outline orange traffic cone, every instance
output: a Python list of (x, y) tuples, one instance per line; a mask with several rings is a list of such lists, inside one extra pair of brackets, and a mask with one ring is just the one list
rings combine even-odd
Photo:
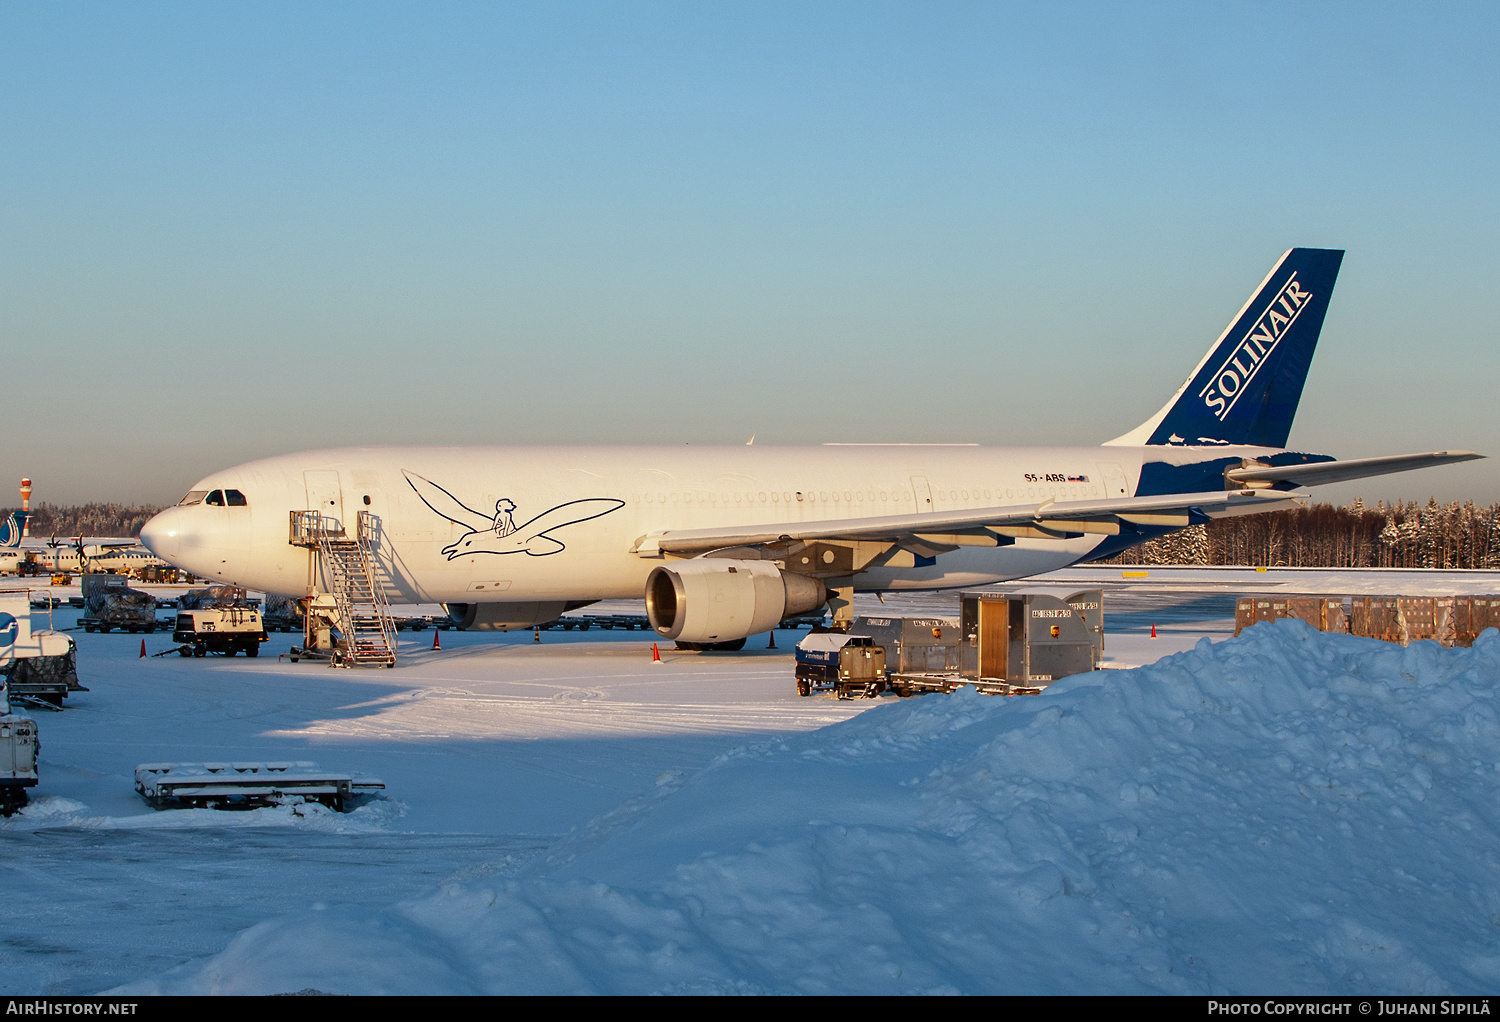
[(776, 648), (774, 627), (770, 634), (769, 640), (767, 648), (772, 649)]
[(139, 658), (147, 658), (146, 642), (142, 638), (139, 655)]
[(435, 651), (440, 651), (441, 649), (439, 638), (440, 633), (438, 628), (434, 626), (434, 637), (431, 649)]
[(1153, 623), (1151, 627), (1150, 639), (1157, 639), (1156, 625)]
[(534, 643), (540, 643), (540, 632), (538, 627), (534, 632)]
[(653, 663), (658, 663), (662, 662), (660, 656), (658, 644), (653, 643), (652, 650), (652, 659)]

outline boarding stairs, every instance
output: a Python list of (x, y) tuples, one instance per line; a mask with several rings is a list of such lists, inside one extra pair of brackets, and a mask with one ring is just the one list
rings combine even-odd
[(333, 662), (345, 666), (393, 667), (396, 660), (396, 630), (382, 586), (378, 583), (371, 540), (375, 518), (367, 511), (358, 512), (356, 533), (352, 539), (338, 520), (314, 511), (292, 511), (291, 516), (291, 542), (317, 551), (312, 578), (323, 579), (334, 599), (345, 647), (334, 654)]

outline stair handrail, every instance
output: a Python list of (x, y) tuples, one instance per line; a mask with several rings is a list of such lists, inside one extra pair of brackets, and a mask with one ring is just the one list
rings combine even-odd
[(389, 651), (391, 663), (395, 662), (397, 646), (394, 626), (389, 611), (389, 605), (384, 586), (376, 575), (377, 563), (371, 541), (374, 525), (378, 520), (371, 512), (362, 510), (357, 515), (356, 543), (360, 554), (363, 570), (370, 589), (372, 601), (386, 647)]
[(293, 545), (308, 546), (316, 546), (325, 538), (342, 538), (346, 533), (339, 519), (324, 514), (318, 510), (294, 510), (290, 512), (289, 533), (289, 543)]
[(335, 539), (344, 539), (342, 533), (336, 536), (321, 532), (316, 539), (320, 560), (327, 570), (329, 586), (332, 591), (344, 639), (351, 654), (355, 651), (355, 623), (353, 607), (348, 590), (348, 581), (340, 559), (332, 544)]

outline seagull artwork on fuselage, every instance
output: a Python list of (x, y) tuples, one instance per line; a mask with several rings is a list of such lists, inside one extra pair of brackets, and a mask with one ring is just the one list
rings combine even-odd
[(142, 539), (155, 555), (194, 574), (297, 598), (331, 591), (339, 574), (320, 560), (327, 536), (360, 541), (376, 584), (392, 603), (444, 603), (452, 616), (472, 629), (526, 628), (602, 599), (643, 598), (657, 633), (690, 648), (735, 648), (784, 619), (829, 607), (846, 617), (854, 593), (961, 588), (1030, 576), (1100, 557), (1213, 518), (1299, 506), (1306, 487), (1470, 460), (1478, 453), (1447, 451), (1345, 460), (1286, 447), (1343, 255), (1339, 250), (1297, 248), (1284, 254), (1164, 407), (1140, 426), (1097, 447), (985, 447), (970, 445), (846, 444), (812, 447), (365, 447), (314, 451), (265, 459), (211, 474), (143, 529)]
[(607, 514), (625, 505), (624, 501), (612, 498), (595, 498), (569, 501), (543, 512), (521, 526), (515, 526), (512, 517), (517, 504), (506, 498), (496, 501), (493, 516), (471, 509), (442, 487), (414, 473), (403, 471), (406, 480), (426, 505), (443, 518), (468, 530), (463, 536), (441, 550), (450, 560), (469, 555), (526, 553), (533, 556), (553, 555), (564, 550), (566, 545), (548, 534), (555, 530)]

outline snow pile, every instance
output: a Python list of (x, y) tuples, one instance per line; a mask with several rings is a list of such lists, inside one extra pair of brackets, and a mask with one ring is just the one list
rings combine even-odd
[(308, 910), (250, 928), (213, 959), (125, 989), (131, 992), (264, 993), (312, 988), (339, 993), (700, 992), (1481, 992), (1499, 985), (1500, 745), (1495, 686), (1500, 676), (1500, 635), (1489, 631), (1471, 651), (1320, 635), (1299, 622), (1279, 622), (1139, 668), (1067, 679), (1037, 698), (925, 697), (884, 706), (841, 724), (736, 752), (552, 851), (528, 876), (474, 878), (380, 912), (351, 908)]
[(290, 796), (282, 804), (237, 811), (202, 808), (193, 809), (151, 810), (131, 815), (113, 816), (99, 813), (77, 800), (56, 796), (40, 796), (10, 818), (0, 822), (0, 833), (56, 829), (127, 830), (250, 829), (293, 827), (329, 833), (362, 833), (381, 832), (405, 815), (406, 808), (402, 803), (382, 797), (364, 797), (353, 811), (340, 813), (315, 801), (306, 801), (300, 796)]

